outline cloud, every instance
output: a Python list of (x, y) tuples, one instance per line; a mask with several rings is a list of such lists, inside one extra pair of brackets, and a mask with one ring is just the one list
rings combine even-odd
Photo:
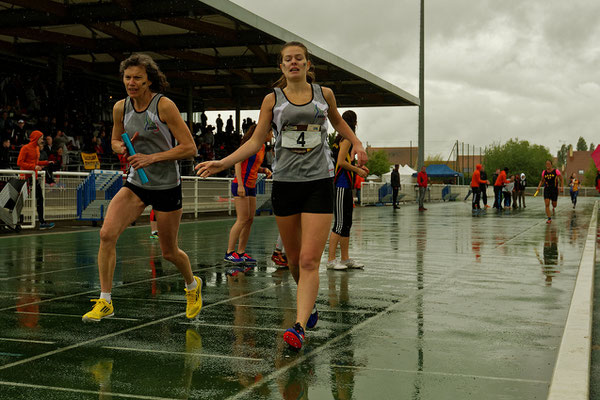
[[(574, 144), (580, 135), (593, 142), (600, 122), (597, 106), (600, 102), (600, 3), (586, 0), (563, 1), (553, 0), (508, 1), (486, 0), (431, 1), (426, 1), (425, 106), (426, 152), (430, 154), (448, 154), (456, 140), (480, 147), (515, 137), (548, 146), (553, 153), (565, 142)], [(233, 0), (238, 4), (286, 29), (418, 96), (419, 18), (419, 0), (385, 0), (332, 2), (304, 0), (301, 7), (275, 0)], [(404, 146), (417, 141), (417, 108), (382, 108), (357, 109), (361, 138), (373, 145)]]

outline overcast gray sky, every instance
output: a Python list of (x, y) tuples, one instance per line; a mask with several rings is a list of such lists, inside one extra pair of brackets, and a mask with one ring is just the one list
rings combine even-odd
[[(426, 155), (439, 154), (447, 158), (456, 140), (479, 147), (516, 138), (547, 146), (554, 155), (562, 143), (574, 143), (581, 135), (589, 142), (600, 143), (598, 132), (600, 120), (600, 0), (425, 0), (425, 119)], [(304, 0), (300, 2), (281, 0), (232, 0), (236, 4), (369, 71), (418, 97), (419, 15), (419, 0)], [(356, 108), (359, 118), (359, 137), (373, 146), (406, 146), (417, 141), (418, 109), (414, 107)]]

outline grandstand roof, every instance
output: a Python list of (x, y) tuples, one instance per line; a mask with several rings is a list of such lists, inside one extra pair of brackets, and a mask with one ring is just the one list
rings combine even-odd
[(0, 53), (50, 65), (64, 60), (64, 68), (82, 70), (89, 74), (117, 80), (118, 64), (133, 52), (143, 51), (151, 55), (159, 64), (172, 86), (173, 95), (188, 96), (190, 86), (195, 100), (201, 99), (203, 108), (210, 110), (257, 109), (272, 83), (278, 78), (277, 57), (282, 44), (292, 40), (299, 40), (306, 44), (313, 57), (318, 82), (333, 89), (340, 107), (385, 106), (418, 106), (419, 99), (401, 89), (227, 0), (108, 0), (1, 0), (0, 5)]

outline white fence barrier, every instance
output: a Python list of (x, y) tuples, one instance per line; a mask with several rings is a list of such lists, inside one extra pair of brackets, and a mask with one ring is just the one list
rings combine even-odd
[[(194, 176), (182, 176), (183, 213), (193, 214), (196, 218), (199, 213), (221, 211), (226, 211), (231, 215), (233, 208), (233, 199), (230, 188), (233, 178), (201, 178)], [(45, 220), (52, 221), (77, 219), (77, 188), (88, 176), (89, 172), (74, 172), (58, 171), (54, 172), (55, 184), (51, 186), (45, 183), (45, 172), (40, 170), (39, 174), (44, 202)], [(36, 220), (36, 190), (35, 185), (29, 185), (29, 195), (22, 210), (23, 222), (22, 228), (34, 228)], [(268, 208), (273, 181), (262, 179), (260, 174), (257, 185), (258, 192), (257, 197), (257, 210), (263, 205)], [(11, 178), (18, 178), (23, 175), (31, 176), (33, 171), (7, 170), (0, 170), (0, 180), (7, 181)], [(150, 206), (143, 213), (150, 214)]]
[[(380, 197), (380, 189), (387, 183), (381, 182), (363, 182), (361, 188), (361, 205), (371, 205), (385, 203), (391, 203), (391, 198), (384, 202)], [(399, 194), (400, 201), (405, 202), (413, 202), (417, 200), (418, 189), (416, 185), (412, 184), (408, 185), (406, 184), (401, 187)], [(442, 191), (448, 185), (442, 184), (429, 184), (425, 200), (429, 202), (434, 201), (442, 201)], [(468, 194), (470, 186), (466, 185), (449, 185), (451, 193), (456, 195), (456, 201), (462, 201)], [(595, 197), (599, 195), (595, 187), (580, 187), (578, 197)], [(493, 187), (487, 187), (488, 203), (493, 203), (494, 199)], [(537, 186), (530, 186), (525, 189), (525, 196), (533, 196)], [(569, 187), (565, 186), (562, 196), (569, 196)]]

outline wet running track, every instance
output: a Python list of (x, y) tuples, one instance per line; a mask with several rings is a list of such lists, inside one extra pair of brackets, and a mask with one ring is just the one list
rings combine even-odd
[(356, 208), (351, 240), (351, 256), (365, 263), (364, 271), (327, 271), (322, 263), (318, 307), (321, 318), (316, 328), (308, 332), (304, 350), (292, 352), (282, 340), (282, 332), (293, 324), (295, 316), (295, 285), (287, 270), (277, 270), (269, 259), (277, 234), (274, 217), (256, 217), (247, 251), (260, 261), (255, 271), (229, 278), (222, 260), (232, 219), (181, 224), (180, 245), (190, 256), (194, 270), (204, 281), (204, 307), (197, 321), (185, 320), (184, 283), (174, 267), (161, 259), (157, 241), (149, 238), (149, 227), (130, 227), (119, 240), (113, 297), (115, 317), (96, 324), (83, 324), (81, 318), (99, 292), (96, 262), (98, 230), (0, 237), (0, 399), (398, 399), (546, 399), (592, 210), (593, 199), (581, 198), (575, 211), (566, 197), (560, 199), (554, 223), (546, 225), (542, 199), (527, 198), (527, 209), (471, 215), (469, 202), (426, 204), (428, 211), (419, 214), (414, 205), (405, 205), (395, 212), (389, 207)]

